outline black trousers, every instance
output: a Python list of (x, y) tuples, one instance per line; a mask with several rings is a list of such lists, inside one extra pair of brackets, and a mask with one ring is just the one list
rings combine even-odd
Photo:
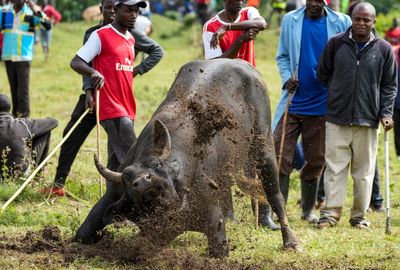
[(117, 171), (119, 167), (123, 162), (126, 154), (136, 139), (136, 136), (134, 130), (134, 122), (130, 118), (126, 117), (120, 117), (101, 121), (101, 125), (105, 130), (108, 136), (108, 157), (107, 168), (112, 170)]
[[(93, 128), (96, 126), (96, 117), (95, 113), (88, 113), (82, 120), (71, 134), (69, 138), (65, 141), (61, 148), (55, 177), (54, 181), (54, 185), (61, 187), (65, 185), (66, 178), (68, 176), (73, 163), (80, 148)], [(63, 136), (65, 136), (83, 113), (84, 113), (85, 109), (85, 94), (82, 94), (79, 99), (71, 116), (70, 120), (66, 126), (63, 132)]]
[(17, 117), (21, 117), (25, 118), (30, 116), (29, 86), (30, 68), (31, 62), (29, 61), (21, 61), (19, 62), (5, 61), (5, 65), (11, 92), (12, 102), (12, 114)]
[(32, 144), (32, 157), (34, 161), (35, 166), (38, 166), (47, 156), (49, 148), (50, 142), (51, 132), (49, 131), (44, 134), (40, 136), (33, 139)]

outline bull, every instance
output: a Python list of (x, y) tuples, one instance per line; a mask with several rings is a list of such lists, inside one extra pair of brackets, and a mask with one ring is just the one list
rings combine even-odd
[(77, 239), (84, 243), (93, 243), (99, 239), (99, 231), (120, 217), (128, 218), (137, 224), (142, 234), (155, 244), (166, 245), (184, 231), (196, 231), (205, 234), (208, 240), (209, 255), (215, 257), (223, 257), (228, 255), (229, 250), (225, 227), (225, 217), (232, 208), (231, 186), (234, 179), (243, 176), (254, 180), (257, 176), (261, 181), (270, 205), (279, 218), (284, 248), (291, 249), (299, 249), (299, 242), (289, 226), (285, 211), (283, 198), (279, 190), (277, 166), (270, 125), (270, 104), (261, 75), (252, 67), (242, 60), (216, 59), (215, 60), (190, 62), (182, 67), (166, 97), (130, 149), (118, 172), (114, 172), (105, 168), (96, 160), (95, 164), (101, 175), (107, 179), (107, 191), (93, 208), (77, 233)]

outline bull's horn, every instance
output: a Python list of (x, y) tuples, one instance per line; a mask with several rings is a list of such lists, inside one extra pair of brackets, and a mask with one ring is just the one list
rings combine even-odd
[(99, 173), (105, 178), (111, 182), (118, 183), (122, 183), (122, 173), (118, 173), (110, 170), (104, 167), (99, 161), (97, 155), (94, 155), (94, 159), (95, 165)]

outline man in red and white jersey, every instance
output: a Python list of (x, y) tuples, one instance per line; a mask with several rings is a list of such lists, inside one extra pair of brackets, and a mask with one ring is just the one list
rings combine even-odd
[(203, 44), (206, 59), (217, 58), (239, 58), (244, 60), (255, 66), (254, 43), (254, 39), (258, 33), (266, 28), (266, 23), (264, 19), (259, 13), (257, 9), (253, 7), (249, 7), (243, 8), (243, 0), (224, 0), (225, 9), (221, 11), (207, 22), (203, 28)]
[[(100, 102), (99, 119), (108, 136), (108, 161), (107, 168), (117, 170), (123, 159), (126, 153), (134, 141), (136, 137), (134, 132), (133, 123), (136, 113), (136, 104), (133, 92), (134, 64), (135, 55), (134, 48), (135, 41), (132, 34), (127, 30), (133, 28), (139, 11), (139, 7), (146, 8), (146, 2), (139, 0), (115, 0), (114, 4), (115, 18), (114, 22), (99, 29), (92, 33), (88, 40), (71, 61), (71, 68), (79, 74), (86, 75), (91, 77), (93, 87), (100, 90)], [(92, 67), (88, 64), (92, 61)]]

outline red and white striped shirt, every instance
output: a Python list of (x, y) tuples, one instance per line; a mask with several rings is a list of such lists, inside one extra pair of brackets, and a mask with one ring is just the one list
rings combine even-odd
[[(203, 30), (203, 41), (205, 53), (205, 58), (208, 59), (218, 57), (230, 48), (235, 41), (244, 31), (242, 30), (231, 30), (226, 32), (219, 42), (219, 46), (213, 50), (210, 46), (210, 42), (214, 33), (223, 25), (228, 25), (228, 23), (220, 19), (220, 15), (223, 10), (216, 15), (212, 18), (204, 25)], [(244, 60), (249, 62), (251, 65), (255, 66), (254, 41), (252, 40), (243, 43), (236, 57)], [(233, 23), (237, 23), (243, 21), (249, 20), (253, 20), (261, 16), (256, 8), (252, 7), (246, 7), (241, 10), (238, 17)]]

